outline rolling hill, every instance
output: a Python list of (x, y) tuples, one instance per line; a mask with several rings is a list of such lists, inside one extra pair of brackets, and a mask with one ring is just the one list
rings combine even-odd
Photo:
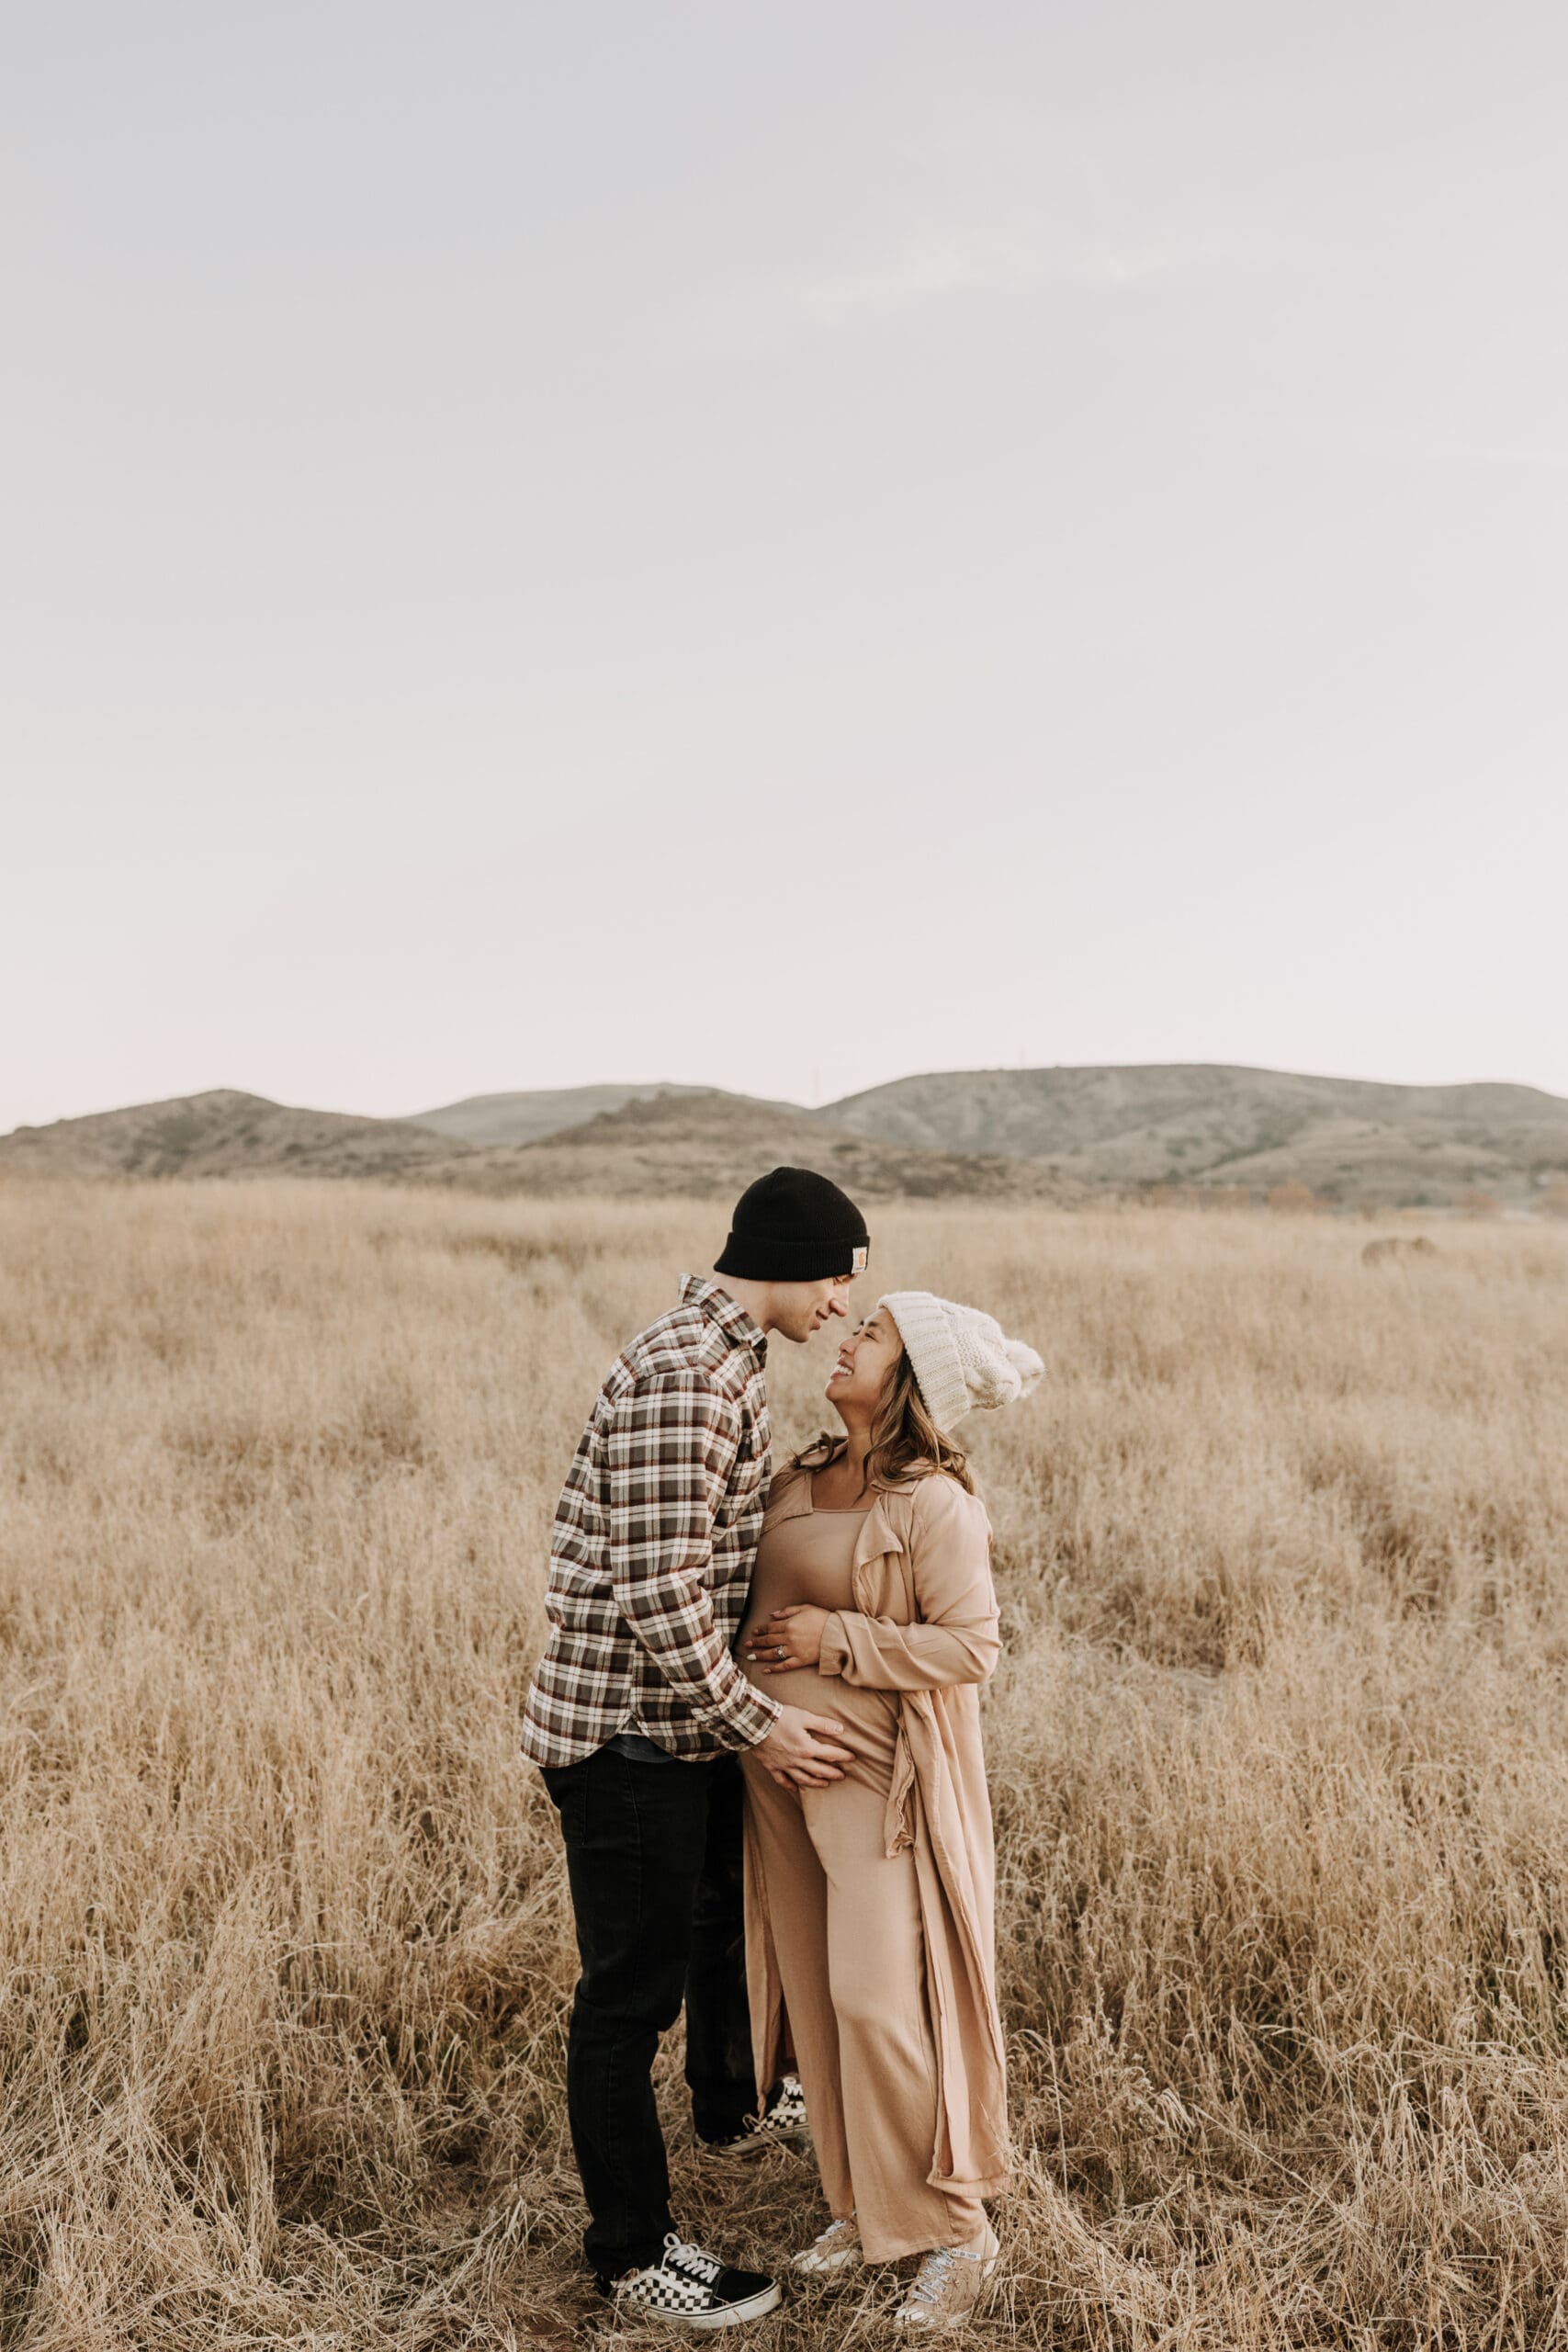
[(1500, 1084), (1413, 1087), (1212, 1065), (1162, 1065), (949, 1072), (906, 1079), (839, 1101), (818, 1114), (829, 1122), (889, 1143), (956, 1151), (978, 1148), (1040, 1162), (1061, 1176), (1097, 1190), (1169, 1184), (1260, 1188), (1303, 1182), (1331, 1199), (1438, 1204), (1472, 1187), (1518, 1199), (1568, 1169), (1568, 1101), (1527, 1087)]
[(15, 1131), (0, 1140), (0, 1169), (15, 1173), (155, 1178), (247, 1176), (270, 1173), (383, 1177), (404, 1174), (424, 1163), (447, 1159), (460, 1148), (420, 1125), (289, 1107), (241, 1091), (217, 1090)]
[(692, 1091), (639, 1099), (545, 1139), (517, 1148), (499, 1147), (413, 1171), (413, 1181), (446, 1183), (486, 1193), (733, 1198), (761, 1172), (780, 1162), (810, 1166), (832, 1177), (859, 1200), (951, 1198), (1066, 1200), (1085, 1188), (1055, 1177), (1037, 1164), (991, 1154), (946, 1152), (850, 1134), (807, 1111), (716, 1091)]
[(414, 1119), (384, 1120), (300, 1109), (227, 1089), (17, 1131), (0, 1140), (0, 1173), (172, 1178), (294, 1174), (440, 1183), (492, 1193), (723, 1194), (780, 1160), (818, 1166), (868, 1199), (958, 1197), (1066, 1201), (1096, 1193), (1189, 1189), (1258, 1196), (1279, 1185), (1305, 1185), (1326, 1201), (1378, 1206), (1451, 1204), (1476, 1192), (1521, 1206), (1568, 1179), (1568, 1101), (1527, 1087), (1491, 1083), (1416, 1088), (1209, 1064), (958, 1071), (908, 1078), (813, 1111), (711, 1089), (609, 1086), (471, 1098)]
[(285, 1106), (248, 1093), (220, 1090), (16, 1131), (0, 1140), (0, 1175), (55, 1175), (78, 1179), (238, 1179), (276, 1174), (439, 1184), (492, 1195), (734, 1196), (766, 1168), (789, 1159), (818, 1167), (868, 1200), (953, 1197), (1065, 1199), (1076, 1191), (1032, 1162), (886, 1143), (847, 1133), (802, 1110), (710, 1090), (668, 1090), (629, 1101), (538, 1142), (486, 1147), (448, 1136), (419, 1123), (363, 1118)]
[(581, 1125), (604, 1113), (616, 1112), (628, 1102), (663, 1095), (689, 1095), (711, 1091), (677, 1085), (606, 1083), (559, 1090), (541, 1090), (488, 1094), (468, 1098), (428, 1111), (409, 1114), (410, 1121), (460, 1142), (479, 1146), (524, 1145)]

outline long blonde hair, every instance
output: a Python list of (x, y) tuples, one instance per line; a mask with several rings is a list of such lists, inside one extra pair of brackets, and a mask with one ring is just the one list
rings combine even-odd
[[(908, 1350), (901, 1350), (898, 1361), (887, 1377), (873, 1424), (865, 1467), (865, 1486), (895, 1486), (941, 1473), (953, 1478), (971, 1495), (976, 1491), (965, 1453), (938, 1429), (922, 1401)], [(846, 1452), (848, 1438), (825, 1431), (793, 1459), (792, 1467), (816, 1470), (828, 1467)]]

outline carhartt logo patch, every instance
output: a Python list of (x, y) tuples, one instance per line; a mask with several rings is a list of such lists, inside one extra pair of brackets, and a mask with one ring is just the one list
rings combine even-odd
[(852, 1256), (852, 1273), (858, 1274), (865, 1271), (868, 1263), (868, 1245), (860, 1245), (853, 1248)]

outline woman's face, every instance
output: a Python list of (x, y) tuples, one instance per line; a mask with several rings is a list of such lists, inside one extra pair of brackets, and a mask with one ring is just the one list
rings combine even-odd
[(829, 1378), (824, 1393), (843, 1419), (869, 1419), (874, 1413), (889, 1378), (902, 1353), (902, 1339), (886, 1306), (882, 1306), (841, 1341), (836, 1368)]

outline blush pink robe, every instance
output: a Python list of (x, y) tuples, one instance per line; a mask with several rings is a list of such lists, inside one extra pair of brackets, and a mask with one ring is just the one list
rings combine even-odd
[[(884, 1829), (888, 1854), (912, 1848), (916, 1861), (938, 2075), (937, 2128), (929, 2183), (970, 2196), (992, 2196), (1005, 2185), (1009, 2170), (1004, 2041), (995, 1993), (994, 1849), (981, 1735), (978, 1686), (993, 1671), (1000, 1653), (998, 1611), (990, 1569), (990, 1528), (983, 1505), (948, 1476), (936, 1475), (877, 1490), (856, 1543), (852, 1581), (854, 1607), (830, 1614), (824, 1629), (819, 1673), (897, 1695), (898, 1726)], [(755, 1832), (749, 1822), (746, 1847), (747, 1962), (757, 2082), (771, 2086), (785, 2069), (788, 2030)], [(808, 1473), (789, 1467), (773, 1480), (765, 1524), (812, 1509)]]

